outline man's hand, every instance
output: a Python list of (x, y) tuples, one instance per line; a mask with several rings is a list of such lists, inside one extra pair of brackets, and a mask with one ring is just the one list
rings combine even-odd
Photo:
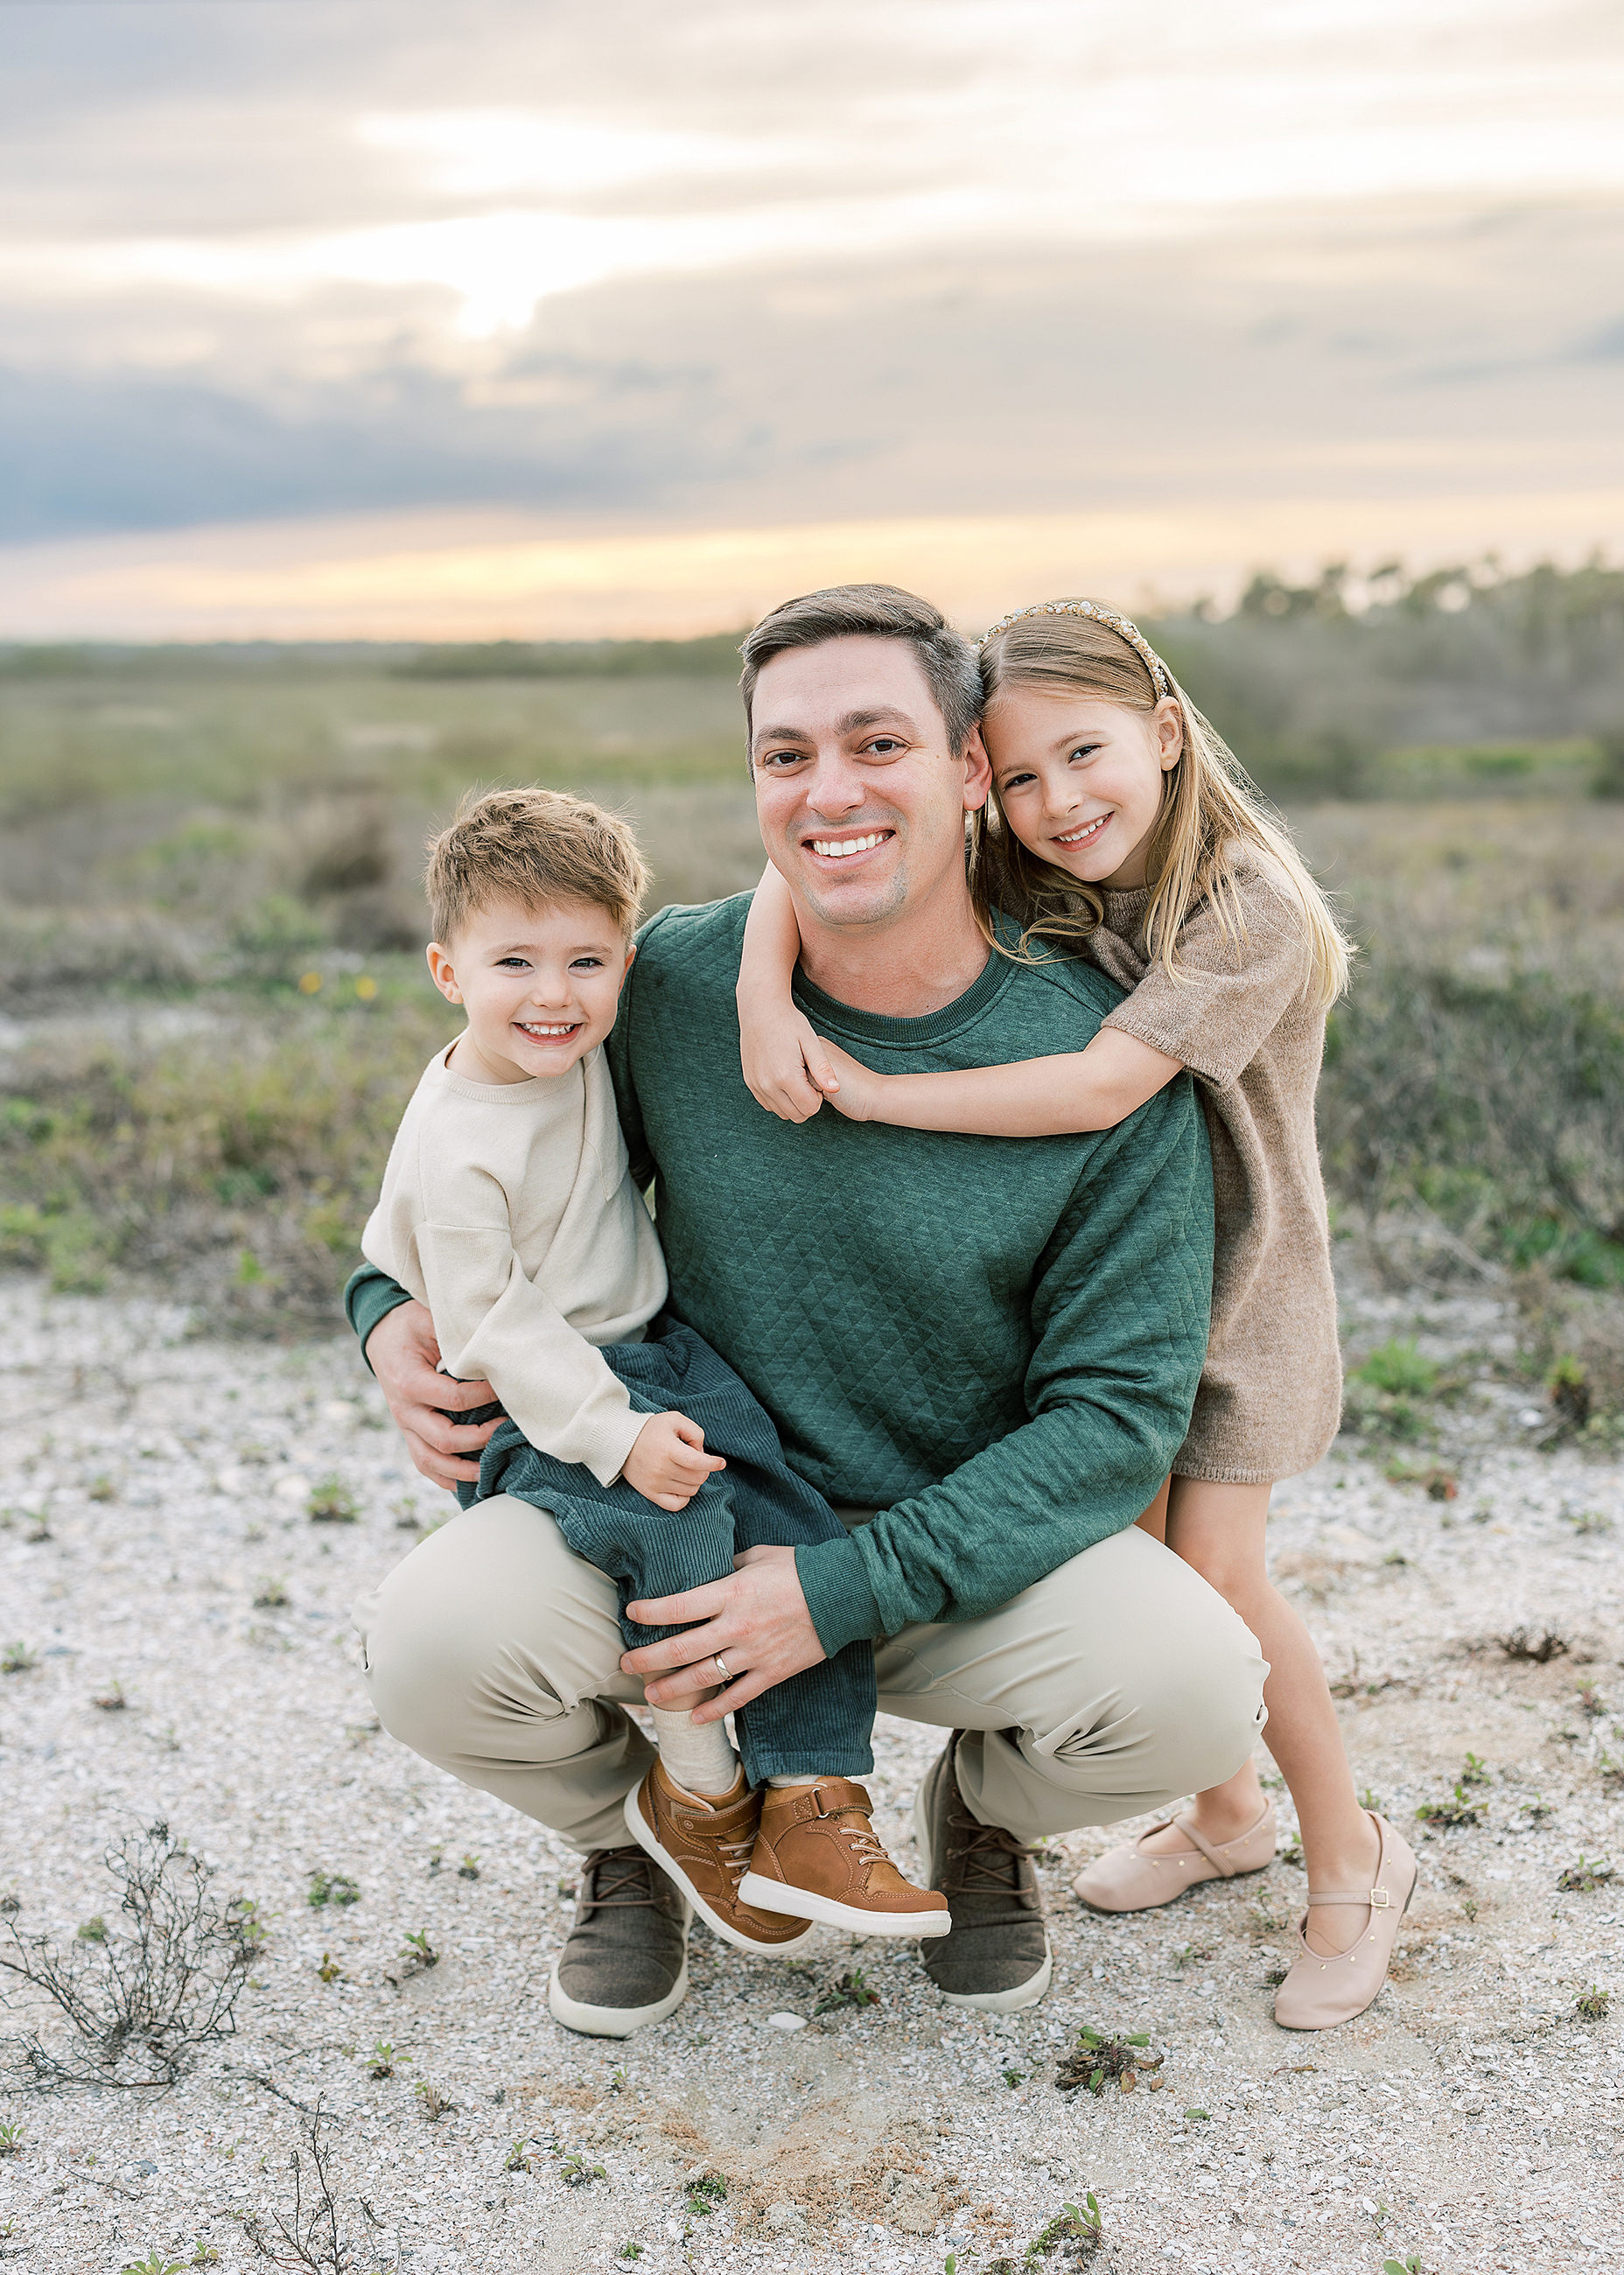
[(679, 1412), (670, 1411), (648, 1417), (621, 1470), (623, 1479), (643, 1496), (669, 1512), (682, 1511), (710, 1474), (727, 1466), (723, 1458), (704, 1453), (704, 1431)]
[(628, 1604), (628, 1616), (650, 1625), (703, 1621), (676, 1637), (623, 1655), (622, 1669), (645, 1678), (648, 1703), (677, 1709), (709, 1691), (719, 1679), (714, 1659), (718, 1652), (725, 1661), (726, 1686), (692, 1712), (696, 1725), (714, 1721), (796, 1673), (827, 1658), (807, 1610), (790, 1546), (754, 1547), (735, 1557), (735, 1576), (671, 1597)]
[(452, 1424), (440, 1410), (468, 1410), (495, 1402), (495, 1394), (488, 1382), (457, 1380), (436, 1371), (440, 1350), (428, 1308), (412, 1300), (390, 1311), (372, 1332), (366, 1345), (366, 1355), (417, 1470), (435, 1484), (450, 1489), (459, 1481), (477, 1482), (480, 1474), (479, 1454), (500, 1424), (495, 1420), (480, 1425)]

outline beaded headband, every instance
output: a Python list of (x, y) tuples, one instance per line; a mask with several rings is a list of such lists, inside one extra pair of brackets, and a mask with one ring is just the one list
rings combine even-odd
[(1034, 605), (1009, 613), (990, 627), (977, 644), (978, 652), (1000, 633), (1023, 618), (1037, 616), (1074, 616), (1097, 621), (1116, 632), (1140, 657), (1149, 669), (1155, 687), (1162, 696), (1173, 696), (1175, 690), (1171, 673), (1135, 624), (1115, 613), (1087, 601), (1057, 601)]

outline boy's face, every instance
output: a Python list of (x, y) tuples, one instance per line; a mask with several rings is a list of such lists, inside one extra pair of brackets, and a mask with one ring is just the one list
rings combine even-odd
[(434, 983), (447, 1000), (466, 1009), (469, 1032), (457, 1044), (453, 1063), (464, 1078), (495, 1085), (563, 1074), (610, 1033), (622, 984), (634, 955), (609, 912), (587, 901), (571, 899), (533, 910), (515, 900), (495, 903), (471, 916), (450, 944), (431, 943), (427, 956)]

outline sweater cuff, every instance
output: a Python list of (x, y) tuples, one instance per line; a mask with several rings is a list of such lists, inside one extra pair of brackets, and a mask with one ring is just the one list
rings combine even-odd
[(847, 1644), (857, 1641), (872, 1642), (883, 1632), (883, 1623), (857, 1542), (849, 1538), (797, 1546), (795, 1553), (797, 1570), (812, 1621), (826, 1653), (832, 1659)]
[(375, 1266), (365, 1263), (351, 1274), (344, 1291), (344, 1306), (351, 1326), (361, 1342), (364, 1360), (366, 1343), (373, 1331), (393, 1309), (412, 1300), (410, 1292)]
[(610, 1417), (593, 1431), (592, 1445), (579, 1456), (601, 1486), (607, 1490), (620, 1476), (642, 1429), (653, 1417), (646, 1411), (623, 1410)]

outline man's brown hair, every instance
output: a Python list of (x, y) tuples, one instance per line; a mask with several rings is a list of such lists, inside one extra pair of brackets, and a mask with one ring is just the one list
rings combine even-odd
[(502, 900), (513, 899), (533, 911), (571, 899), (587, 902), (610, 915), (623, 936), (631, 937), (649, 879), (630, 827), (616, 815), (563, 791), (531, 788), (465, 792), (451, 825), (427, 842), (425, 881), (435, 941), (448, 946), (472, 914)]
[(772, 658), (790, 649), (814, 647), (834, 639), (856, 636), (899, 639), (911, 646), (947, 727), (950, 754), (959, 757), (981, 714), (982, 696), (976, 653), (969, 641), (951, 628), (940, 608), (903, 589), (884, 585), (854, 584), (820, 591), (782, 603), (747, 634), (740, 648), (744, 661), (741, 682), (749, 735), (753, 736), (753, 695), (760, 669)]

